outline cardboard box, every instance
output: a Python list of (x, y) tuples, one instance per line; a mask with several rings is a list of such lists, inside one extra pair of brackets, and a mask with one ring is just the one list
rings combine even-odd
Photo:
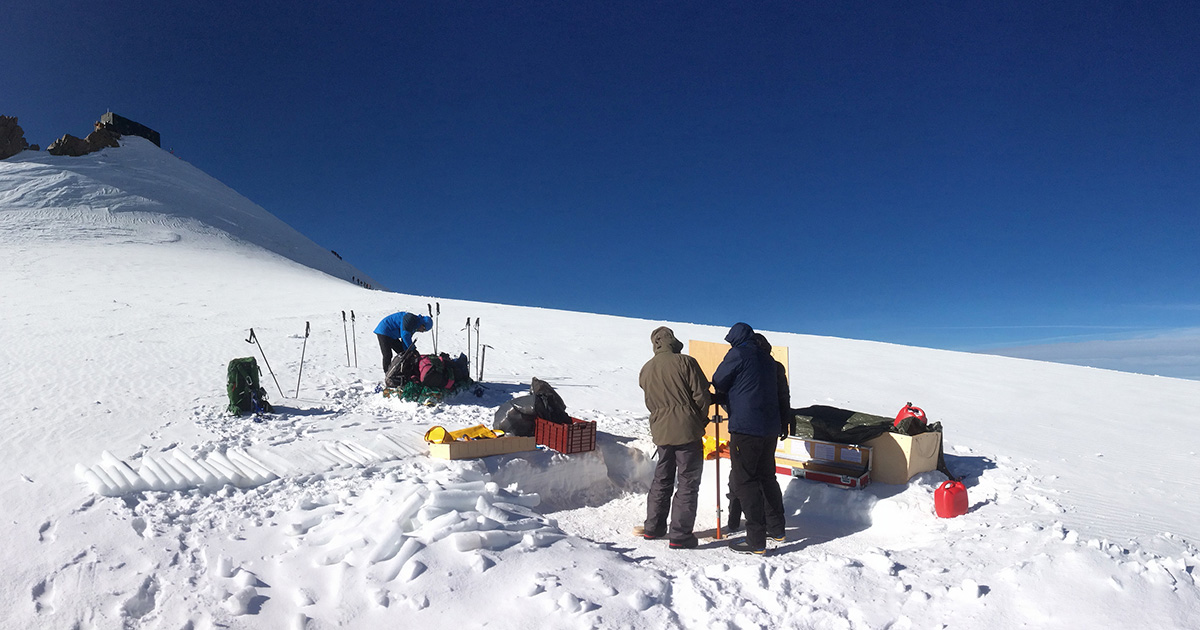
[(429, 444), (430, 456), (438, 458), (451, 460), (477, 458), (495, 455), (526, 451), (536, 450), (536, 442), (534, 437), (506, 436), (498, 438), (458, 441), (442, 444)]
[(845, 444), (795, 437), (790, 437), (778, 443), (775, 455), (777, 472), (849, 488), (861, 489), (871, 481), (873, 458), (872, 447)]
[(560, 424), (537, 417), (535, 427), (535, 439), (537, 444), (544, 445), (564, 454), (587, 452), (595, 449), (596, 439), (596, 422), (571, 418), (572, 424)]
[(941, 446), (941, 432), (929, 432), (913, 436), (908, 436), (889, 432), (866, 442), (874, 451), (872, 478), (882, 483), (903, 485), (907, 483), (911, 477), (919, 473), (935, 470)]

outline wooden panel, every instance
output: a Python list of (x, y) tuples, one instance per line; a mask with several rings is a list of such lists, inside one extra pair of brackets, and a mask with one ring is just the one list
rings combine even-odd
[(429, 444), (430, 457), (445, 459), (462, 459), (479, 458), (494, 455), (536, 450), (537, 445), (534, 437), (507, 436), (498, 438), (463, 441), (458, 441), (442, 444)]

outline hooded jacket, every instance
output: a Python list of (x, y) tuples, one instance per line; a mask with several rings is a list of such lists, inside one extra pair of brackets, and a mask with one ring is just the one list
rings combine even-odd
[(713, 375), (713, 384), (718, 393), (727, 393), (730, 413), (729, 426), (730, 432), (763, 437), (778, 437), (780, 429), (781, 418), (775, 362), (768, 353), (762, 351), (754, 339), (754, 330), (747, 324), (739, 322), (733, 326), (724, 339), (732, 346)]
[(429, 316), (419, 315), (406, 312), (399, 312), (388, 316), (381, 320), (375, 329), (375, 333), (389, 338), (401, 340), (405, 348), (412, 346), (412, 335), (417, 332), (429, 331), (433, 328), (432, 320)]
[[(780, 419), (780, 436), (795, 434), (796, 421), (795, 416), (790, 406), (791, 402), (790, 391), (787, 374), (786, 367), (772, 357), (776, 374), (777, 397), (779, 401)], [(754, 333), (754, 341), (766, 354), (771, 355), (772, 347), (768, 340), (761, 333)]]
[(688, 355), (681, 354), (684, 345), (675, 338), (672, 329), (661, 327), (652, 331), (651, 338), (654, 355), (642, 368), (639, 375), (639, 384), (644, 392), (646, 406), (650, 412), (650, 426), (653, 443), (658, 446), (681, 445), (702, 440), (707, 422), (706, 414), (710, 403), (709, 384), (696, 360)]

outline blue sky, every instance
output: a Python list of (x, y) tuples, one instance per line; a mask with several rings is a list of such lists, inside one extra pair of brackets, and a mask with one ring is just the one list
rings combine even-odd
[(759, 328), (969, 350), (1139, 336), (1197, 325), (1200, 251), (1200, 5), (1192, 2), (443, 2), (70, 2), (42, 0), (8, 7), (0, 31), (6, 46), (0, 113), (18, 116), (29, 141), (45, 146), (66, 132), (81, 136), (109, 109), (159, 130), (164, 147), (221, 180), (398, 292), (725, 325), (744, 320)]

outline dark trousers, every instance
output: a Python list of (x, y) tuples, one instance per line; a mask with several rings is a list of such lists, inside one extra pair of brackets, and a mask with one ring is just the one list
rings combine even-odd
[(386, 375), (393, 358), (393, 353), (398, 354), (402, 354), (406, 349), (402, 340), (389, 337), (376, 333), (381, 349), (383, 361), (383, 370)]
[[(699, 489), (703, 467), (703, 449), (700, 440), (692, 443), (657, 447), (657, 463), (647, 500), (647, 516), (643, 528), (647, 534), (656, 536), (669, 535), (670, 541), (685, 543), (695, 539), (693, 529), (697, 513)], [(667, 528), (668, 512), (671, 518), (669, 532)]]
[(745, 516), (746, 526), (746, 543), (753, 547), (764, 549), (767, 535), (782, 536), (785, 529), (783, 498), (776, 476), (774, 455), (777, 437), (764, 437), (735, 433), (731, 433), (730, 440), (731, 467), (730, 476), (730, 488), (739, 502)]

